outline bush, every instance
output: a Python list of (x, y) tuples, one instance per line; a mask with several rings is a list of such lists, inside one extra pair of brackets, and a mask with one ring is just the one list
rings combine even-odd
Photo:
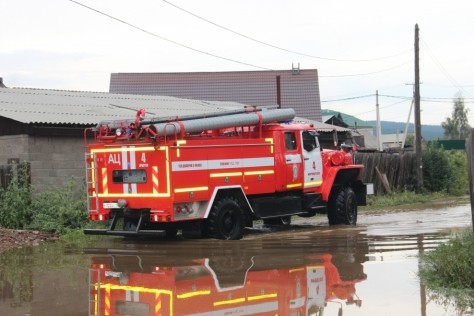
[(441, 148), (437, 148), (432, 144), (428, 143), (427, 149), (423, 152), (423, 181), (425, 189), (431, 192), (447, 191), (454, 183), (454, 176), (453, 169), (450, 164), (447, 153)]
[(28, 180), (29, 179), (28, 166), (24, 165), (25, 166), (15, 166), (12, 168), (11, 177), (12, 179), (6, 190), (0, 189), (0, 226), (8, 228), (12, 228), (23, 229), (27, 223), (29, 223), (31, 219), (31, 215), (29, 211), (29, 206), (31, 202), (31, 186)]
[(77, 187), (77, 181), (71, 179), (65, 186), (61, 188), (34, 194), (33, 193), (33, 188), (29, 182), (28, 172), (27, 168), (15, 168), (12, 176), (12, 180), (7, 189), (0, 191), (1, 196), (0, 205), (0, 227), (16, 229), (31, 229), (63, 234), (71, 230), (81, 228), (87, 223), (85, 189)]
[(64, 188), (52, 191), (43, 192), (35, 195), (30, 206), (31, 221), (27, 227), (31, 229), (46, 231), (63, 234), (72, 229), (82, 228), (87, 221), (87, 215), (85, 211), (86, 207), (85, 203), (86, 199), (80, 192), (85, 192), (85, 190), (81, 190), (77, 187), (76, 182), (72, 179)]
[(467, 156), (465, 152), (456, 151), (452, 151), (447, 154), (449, 165), (452, 171), (453, 175), (453, 180), (451, 184), (447, 189), (447, 192), (452, 195), (462, 195), (469, 194), (469, 182), (467, 164)]
[(423, 264), (420, 273), (421, 278), (432, 288), (438, 288), (465, 289), (474, 290), (474, 235), (472, 232), (460, 235), (446, 243), (438, 246), (434, 251), (426, 253), (422, 257)]
[(429, 299), (435, 301), (444, 306), (454, 305), (459, 315), (471, 315), (474, 311), (474, 233), (467, 232), (458, 236), (446, 243), (438, 246), (434, 251), (423, 254), (421, 258), (422, 263), (419, 273), (421, 279), (426, 286)]

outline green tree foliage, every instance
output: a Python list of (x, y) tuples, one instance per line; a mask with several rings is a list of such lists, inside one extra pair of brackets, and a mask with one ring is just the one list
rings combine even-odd
[(453, 180), (451, 184), (447, 189), (447, 193), (458, 196), (462, 195), (469, 194), (469, 181), (467, 169), (467, 157), (465, 152), (461, 151), (452, 151), (447, 153), (449, 164), (452, 171), (453, 176)]
[(422, 161), (423, 159), (423, 180), (425, 189), (432, 192), (446, 191), (451, 185), (453, 181), (453, 171), (450, 165), (448, 157), (444, 149), (440, 148), (436, 148), (432, 143), (428, 143), (428, 145), (423, 154)]
[(461, 195), (468, 194), (469, 190), (469, 186), (467, 170), (467, 157), (464, 151), (447, 151), (442, 148), (436, 146), (436, 142), (429, 142), (423, 154), (423, 169), (424, 187), (427, 191), (434, 192), (444, 192), (451, 195)]
[(451, 117), (447, 117), (445, 121), (441, 124), (444, 130), (444, 135), (446, 139), (465, 139), (469, 136), (470, 127), (467, 116), (469, 109), (465, 108), (464, 100), (461, 96), (457, 96), (454, 102), (452, 115)]
[(405, 146), (414, 146), (415, 140), (415, 135), (412, 133), (408, 133), (405, 140)]

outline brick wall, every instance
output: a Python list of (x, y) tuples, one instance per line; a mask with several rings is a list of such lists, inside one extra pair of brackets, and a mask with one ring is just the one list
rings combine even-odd
[(30, 162), (31, 182), (38, 190), (42, 191), (50, 187), (59, 187), (65, 184), (73, 177), (82, 183), (84, 180), (85, 172), (83, 139), (79, 137), (46, 137), (22, 135), (4, 136), (0, 137), (0, 165), (8, 164), (8, 160), (18, 158), (20, 162)]

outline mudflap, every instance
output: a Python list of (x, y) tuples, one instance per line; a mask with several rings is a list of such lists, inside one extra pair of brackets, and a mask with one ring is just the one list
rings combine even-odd
[(367, 205), (366, 199), (367, 195), (367, 186), (361, 181), (359, 180), (351, 184), (351, 186), (356, 196), (357, 205), (359, 206), (363, 206)]

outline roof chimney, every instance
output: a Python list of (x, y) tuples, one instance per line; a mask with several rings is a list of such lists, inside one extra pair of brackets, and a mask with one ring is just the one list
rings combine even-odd
[(3, 83), (3, 79), (4, 78), (0, 77), (0, 88), (6, 88), (6, 87)]

